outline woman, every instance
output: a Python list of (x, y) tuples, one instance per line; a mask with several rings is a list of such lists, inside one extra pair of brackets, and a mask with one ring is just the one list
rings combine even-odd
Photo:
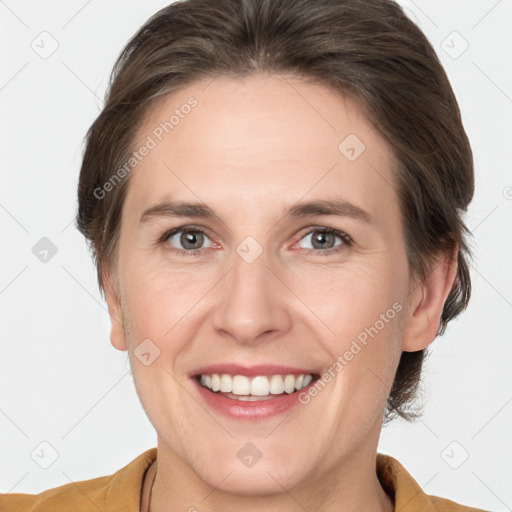
[(7, 494), (0, 503), (8, 511), (113, 510), (155, 512), (172, 510), (317, 511), (468, 511), (477, 509), (427, 495), (394, 457), (376, 453), (382, 423), (396, 416), (413, 420), (412, 406), (426, 348), (467, 305), (470, 295), (468, 232), (462, 218), (473, 196), (473, 158), (451, 87), (430, 43), (394, 2), (387, 0), (187, 0), (167, 6), (151, 18), (129, 42), (116, 63), (104, 108), (89, 130), (79, 182), (77, 225), (93, 249), (100, 287), (109, 307), (112, 346), (128, 352), (139, 398), (157, 433), (158, 444), (113, 475), (67, 485), (37, 495)]

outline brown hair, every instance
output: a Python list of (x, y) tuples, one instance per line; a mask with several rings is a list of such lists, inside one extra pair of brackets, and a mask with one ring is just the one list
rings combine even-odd
[[(293, 74), (311, 79), (356, 99), (387, 141), (397, 160), (396, 177), (410, 269), (413, 275), (424, 279), (440, 251), (459, 245), (456, 280), (444, 306), (437, 335), (443, 334), (447, 323), (466, 308), (471, 292), (468, 259), (471, 255), (466, 238), (470, 233), (461, 218), (473, 197), (474, 185), (472, 151), (462, 123), (457, 102), (446, 75), (432, 47), (424, 35), (395, 2), (388, 0), (181, 0), (173, 3), (153, 15), (128, 42), (114, 65), (103, 109), (87, 133), (78, 189), (77, 227), (88, 241), (96, 265), (99, 285), (103, 292), (102, 269), (115, 269), (122, 208), (129, 180), (129, 175), (113, 188), (107, 198), (98, 198), (97, 192), (133, 153), (136, 133), (147, 110), (166, 94), (195, 80), (223, 74), (234, 78), (260, 72)], [(397, 415), (409, 420), (419, 416), (410, 407), (416, 395), (425, 355), (423, 351), (402, 353), (386, 408), (386, 421)]]

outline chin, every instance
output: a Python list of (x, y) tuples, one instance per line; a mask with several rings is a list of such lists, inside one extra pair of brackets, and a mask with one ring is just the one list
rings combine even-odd
[(285, 461), (281, 464), (271, 464), (261, 465), (261, 460), (257, 467), (247, 468), (229, 468), (227, 467), (222, 470), (217, 466), (212, 467), (211, 471), (204, 475), (199, 475), (207, 484), (219, 491), (229, 494), (249, 497), (282, 495), (283, 489), (290, 490), (300, 485), (301, 479), (301, 475), (289, 473), (290, 465), (284, 473), (282, 468), (286, 467)]

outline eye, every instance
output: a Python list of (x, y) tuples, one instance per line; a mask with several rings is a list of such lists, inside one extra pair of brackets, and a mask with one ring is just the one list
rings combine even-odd
[[(198, 255), (204, 247), (204, 243), (209, 240), (209, 239), (203, 230), (190, 226), (186, 228), (175, 228), (163, 234), (160, 240), (160, 242), (170, 245), (172, 250), (185, 255)], [(210, 244), (205, 247), (214, 247), (214, 244), (210, 240)]]
[[(181, 226), (170, 230), (166, 232), (160, 237), (159, 242), (171, 247), (169, 247), (172, 251), (180, 254), (190, 256), (199, 255), (204, 249), (218, 247), (217, 244), (213, 243), (206, 234), (203, 229), (193, 226)], [(309, 237), (311, 241), (306, 247), (298, 245), (299, 247), (317, 253), (329, 254), (345, 249), (353, 244), (351, 237), (347, 234), (341, 231), (332, 228), (324, 227), (315, 227), (304, 235), (300, 240), (305, 240)], [(204, 247), (205, 241), (210, 243)]]
[[(352, 240), (346, 233), (332, 228), (322, 227), (316, 227), (304, 235), (300, 240), (305, 240), (309, 237), (311, 240), (308, 247), (301, 247), (307, 250), (312, 250), (316, 252), (320, 252), (329, 253), (338, 251), (343, 249), (343, 248), (352, 244)], [(340, 243), (336, 244), (336, 239), (340, 239)]]

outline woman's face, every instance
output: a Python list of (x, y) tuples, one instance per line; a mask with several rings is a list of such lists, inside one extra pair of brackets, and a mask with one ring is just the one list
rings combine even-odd
[[(392, 173), (393, 157), (383, 138), (352, 101), (338, 96), (329, 89), (291, 77), (260, 75), (242, 79), (222, 78), (194, 83), (167, 96), (141, 125), (136, 149), (146, 145), (132, 173), (122, 217), (118, 265), (120, 308), (117, 312), (109, 294), (109, 309), (120, 321), (112, 321), (112, 344), (129, 352), (136, 387), (143, 406), (158, 435), (159, 459), (176, 457), (206, 483), (224, 491), (254, 493), (275, 492), (279, 485), (287, 489), (330, 476), (340, 461), (374, 460), (386, 401), (402, 349), (410, 282), (396, 188)], [(202, 387), (196, 376), (203, 374), (203, 385), (235, 387), (230, 398)], [(292, 394), (310, 379), (296, 376), (304, 374), (328, 377)], [(235, 399), (252, 391), (257, 399)], [(325, 210), (304, 205), (324, 202)], [(202, 208), (184, 208), (183, 203), (201, 204)]]

